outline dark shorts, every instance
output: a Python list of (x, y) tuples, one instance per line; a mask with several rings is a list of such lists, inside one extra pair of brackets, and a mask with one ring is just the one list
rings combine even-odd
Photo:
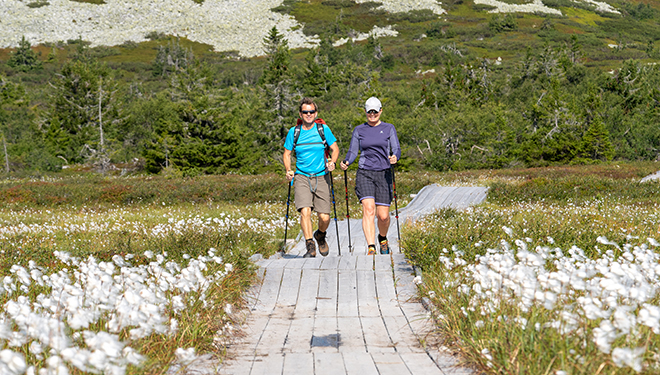
[(330, 214), (332, 206), (332, 203), (330, 187), (330, 179), (329, 174), (316, 177), (309, 177), (296, 173), (294, 182), (295, 202), (296, 209), (299, 211), (303, 208), (310, 207), (318, 213)]
[(356, 177), (356, 184), (355, 191), (360, 201), (367, 198), (371, 198), (375, 200), (375, 204), (378, 205), (390, 206), (393, 197), (392, 190), (392, 180), (391, 169), (376, 171), (362, 169), (358, 169)]

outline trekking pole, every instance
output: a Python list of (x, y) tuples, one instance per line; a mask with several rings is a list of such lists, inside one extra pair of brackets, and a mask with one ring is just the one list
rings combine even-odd
[(288, 227), (289, 209), (290, 205), (291, 187), (293, 185), (294, 177), (289, 184), (288, 191), (287, 201), (286, 206), (287, 206), (285, 220), (285, 227), (284, 240), (281, 251), (282, 253), (286, 253), (286, 244)]
[(328, 172), (330, 177), (331, 183), (332, 201), (334, 209), (334, 219), (336, 226), (337, 241), (338, 249), (338, 255), (341, 256), (341, 251), (339, 237), (339, 232), (337, 218), (336, 206), (335, 201), (334, 186), (332, 174), (331, 172)]
[(392, 177), (393, 192), (395, 205), (395, 215), (397, 227), (397, 236), (399, 244), (399, 249), (400, 247), (400, 235), (399, 222), (399, 218), (397, 200), (396, 186), (395, 179), (395, 174), (394, 165), (390, 164), (391, 173)]
[(347, 185), (347, 172), (345, 169), (344, 172), (345, 192), (347, 210), (346, 213), (348, 232), (349, 250), (351, 254), (353, 251), (351, 242), (350, 225), (349, 203), (349, 199)]

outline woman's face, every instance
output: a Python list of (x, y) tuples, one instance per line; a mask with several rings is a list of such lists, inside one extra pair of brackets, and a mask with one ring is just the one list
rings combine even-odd
[(380, 119), (380, 116), (382, 112), (382, 107), (379, 111), (371, 110), (366, 113), (367, 118), (367, 122), (371, 125), (375, 125), (379, 123)]

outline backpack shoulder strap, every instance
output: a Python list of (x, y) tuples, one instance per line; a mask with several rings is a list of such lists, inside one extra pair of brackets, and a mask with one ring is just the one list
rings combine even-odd
[(299, 124), (295, 126), (294, 130), (294, 134), (293, 147), (295, 148), (296, 145), (300, 136), (301, 130), (302, 125)]
[(328, 147), (326, 139), (324, 134), (324, 130), (323, 123), (320, 122), (316, 122), (317, 130), (322, 140), (323, 146), (327, 149)]

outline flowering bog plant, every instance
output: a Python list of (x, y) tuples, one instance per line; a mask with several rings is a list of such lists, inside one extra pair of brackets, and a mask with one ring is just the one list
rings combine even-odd
[(519, 202), (501, 206), (488, 204), (461, 212), (445, 210), (409, 227), (404, 236), (405, 251), (423, 270), (422, 292), (431, 300), (438, 329), (447, 338), (444, 345), (460, 350), (468, 362), (476, 364), (491, 373), (568, 374), (658, 373), (660, 354), (660, 242), (660, 217), (657, 203), (604, 198), (577, 202)]
[(245, 290), (250, 286), (254, 273), (247, 258), (257, 252), (266, 254), (275, 250), (276, 246), (272, 239), (284, 229), (278, 210), (267, 204), (260, 204), (256, 207), (244, 207), (243, 213), (259, 212), (259, 218), (242, 216), (239, 208), (229, 212), (205, 212), (197, 207), (193, 212), (182, 206), (148, 210), (115, 209), (74, 211), (65, 209), (49, 211), (29, 210), (0, 212), (5, 219), (0, 234), (3, 242), (0, 281), (0, 374), (137, 373), (160, 371), (176, 361), (178, 365), (187, 365), (204, 352), (221, 353), (240, 318), (234, 312), (234, 306), (241, 307)]

